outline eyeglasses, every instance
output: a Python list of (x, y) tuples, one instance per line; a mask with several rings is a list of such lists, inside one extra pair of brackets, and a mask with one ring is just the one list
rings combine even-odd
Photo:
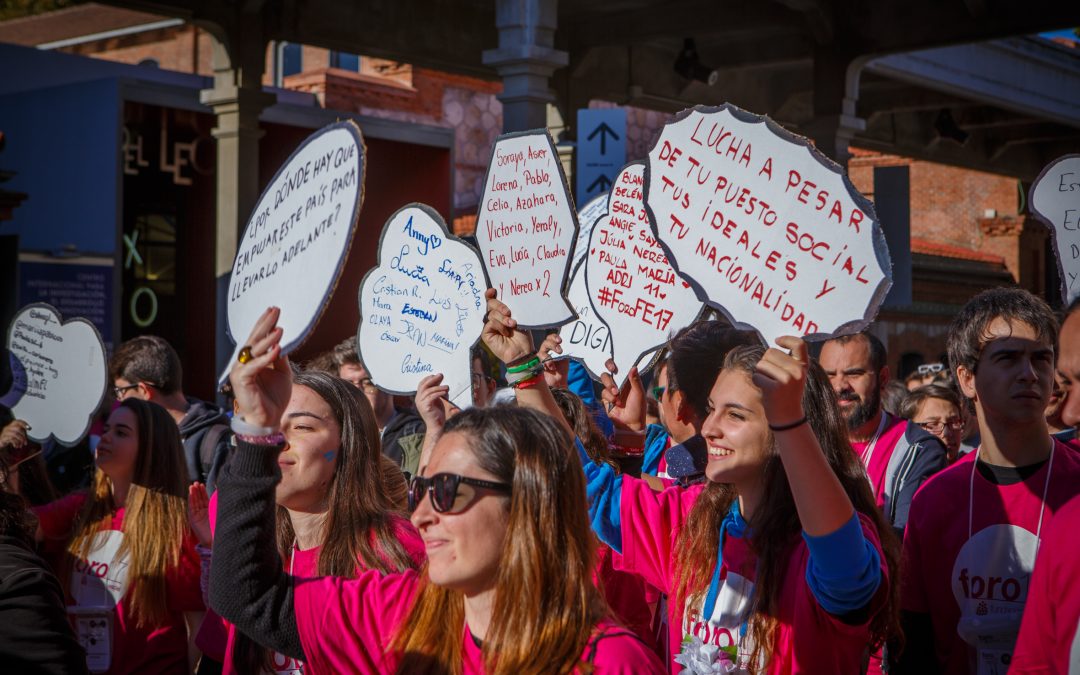
[(938, 373), (944, 371), (944, 364), (939, 362), (938, 363), (924, 364), (918, 366), (917, 371), (920, 376), (924, 376)]
[(357, 386), (363, 391), (370, 393), (375, 393), (378, 391), (378, 387), (374, 384), (371, 378), (362, 378), (357, 382)]
[(440, 473), (430, 477), (415, 476), (410, 480), (408, 492), (408, 508), (410, 512), (415, 510), (426, 494), (431, 496), (432, 505), (437, 513), (459, 513), (476, 499), (476, 491), (472, 487), (491, 490), (508, 495), (511, 493), (511, 485), (446, 473)]
[(663, 386), (656, 386), (651, 388), (652, 393), (655, 399), (660, 400), (667, 388)]
[(933, 434), (941, 434), (947, 428), (953, 431), (961, 431), (964, 427), (964, 421), (958, 418), (951, 418), (947, 421), (913, 422), (917, 425), (923, 428)]
[(122, 400), (124, 396), (124, 392), (129, 390), (138, 388), (139, 383), (123, 386), (116, 386), (112, 387), (114, 395), (117, 400)]

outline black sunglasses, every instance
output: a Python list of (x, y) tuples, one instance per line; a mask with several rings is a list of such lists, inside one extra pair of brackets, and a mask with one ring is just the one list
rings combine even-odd
[(430, 494), (433, 507), (437, 513), (456, 513), (464, 510), (475, 498), (475, 490), (461, 489), (463, 485), (492, 490), (509, 495), (511, 491), (510, 485), (446, 473), (440, 473), (430, 477), (413, 476), (409, 482), (408, 497), (408, 508), (410, 512), (415, 510), (426, 494)]

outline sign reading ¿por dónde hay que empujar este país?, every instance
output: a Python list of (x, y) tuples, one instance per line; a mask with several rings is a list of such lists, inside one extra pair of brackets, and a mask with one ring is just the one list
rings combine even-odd
[(335, 288), (350, 249), (362, 203), (366, 151), (359, 127), (349, 120), (328, 125), (308, 137), (285, 162), (263, 192), (238, 244), (228, 290), (227, 309), (228, 329), (237, 349), (221, 378), (223, 382), (259, 317), (269, 305), (282, 308), (278, 325), (282, 330), (282, 353), (286, 354), (301, 345), (317, 324)]

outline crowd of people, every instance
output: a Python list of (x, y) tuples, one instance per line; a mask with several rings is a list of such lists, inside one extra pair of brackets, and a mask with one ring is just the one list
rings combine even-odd
[(422, 379), (414, 397), (392, 396), (376, 387), (352, 338), (300, 366), (283, 354), (279, 309), (268, 308), (247, 338), (225, 390), (231, 410), (184, 395), (182, 362), (167, 341), (148, 335), (122, 343), (110, 358), (111, 406), (86, 443), (93, 454), (43, 453), (21, 420), (0, 418), (0, 652), (7, 673), (552, 673), (1063, 674), (1080, 672), (1080, 590), (1073, 582), (1080, 560), (1072, 532), (1080, 520), (1080, 397), (1070, 386), (1080, 375), (1080, 307), (1057, 316), (1043, 300), (1018, 288), (980, 292), (955, 316), (947, 337), (948, 362), (923, 364), (907, 377), (890, 377), (889, 356), (873, 329), (812, 344), (787, 336), (770, 346), (720, 320), (701, 320), (674, 333), (648, 372), (606, 373), (598, 384), (578, 362), (563, 357), (559, 334), (533, 335), (489, 289), (482, 339), (471, 355), (473, 406), (456, 408), (439, 373)]

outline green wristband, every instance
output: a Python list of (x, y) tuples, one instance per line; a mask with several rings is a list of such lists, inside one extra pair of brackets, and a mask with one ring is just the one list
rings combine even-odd
[(538, 357), (533, 357), (532, 359), (516, 366), (508, 366), (506, 370), (508, 373), (521, 373), (536, 367), (540, 365), (540, 361)]

